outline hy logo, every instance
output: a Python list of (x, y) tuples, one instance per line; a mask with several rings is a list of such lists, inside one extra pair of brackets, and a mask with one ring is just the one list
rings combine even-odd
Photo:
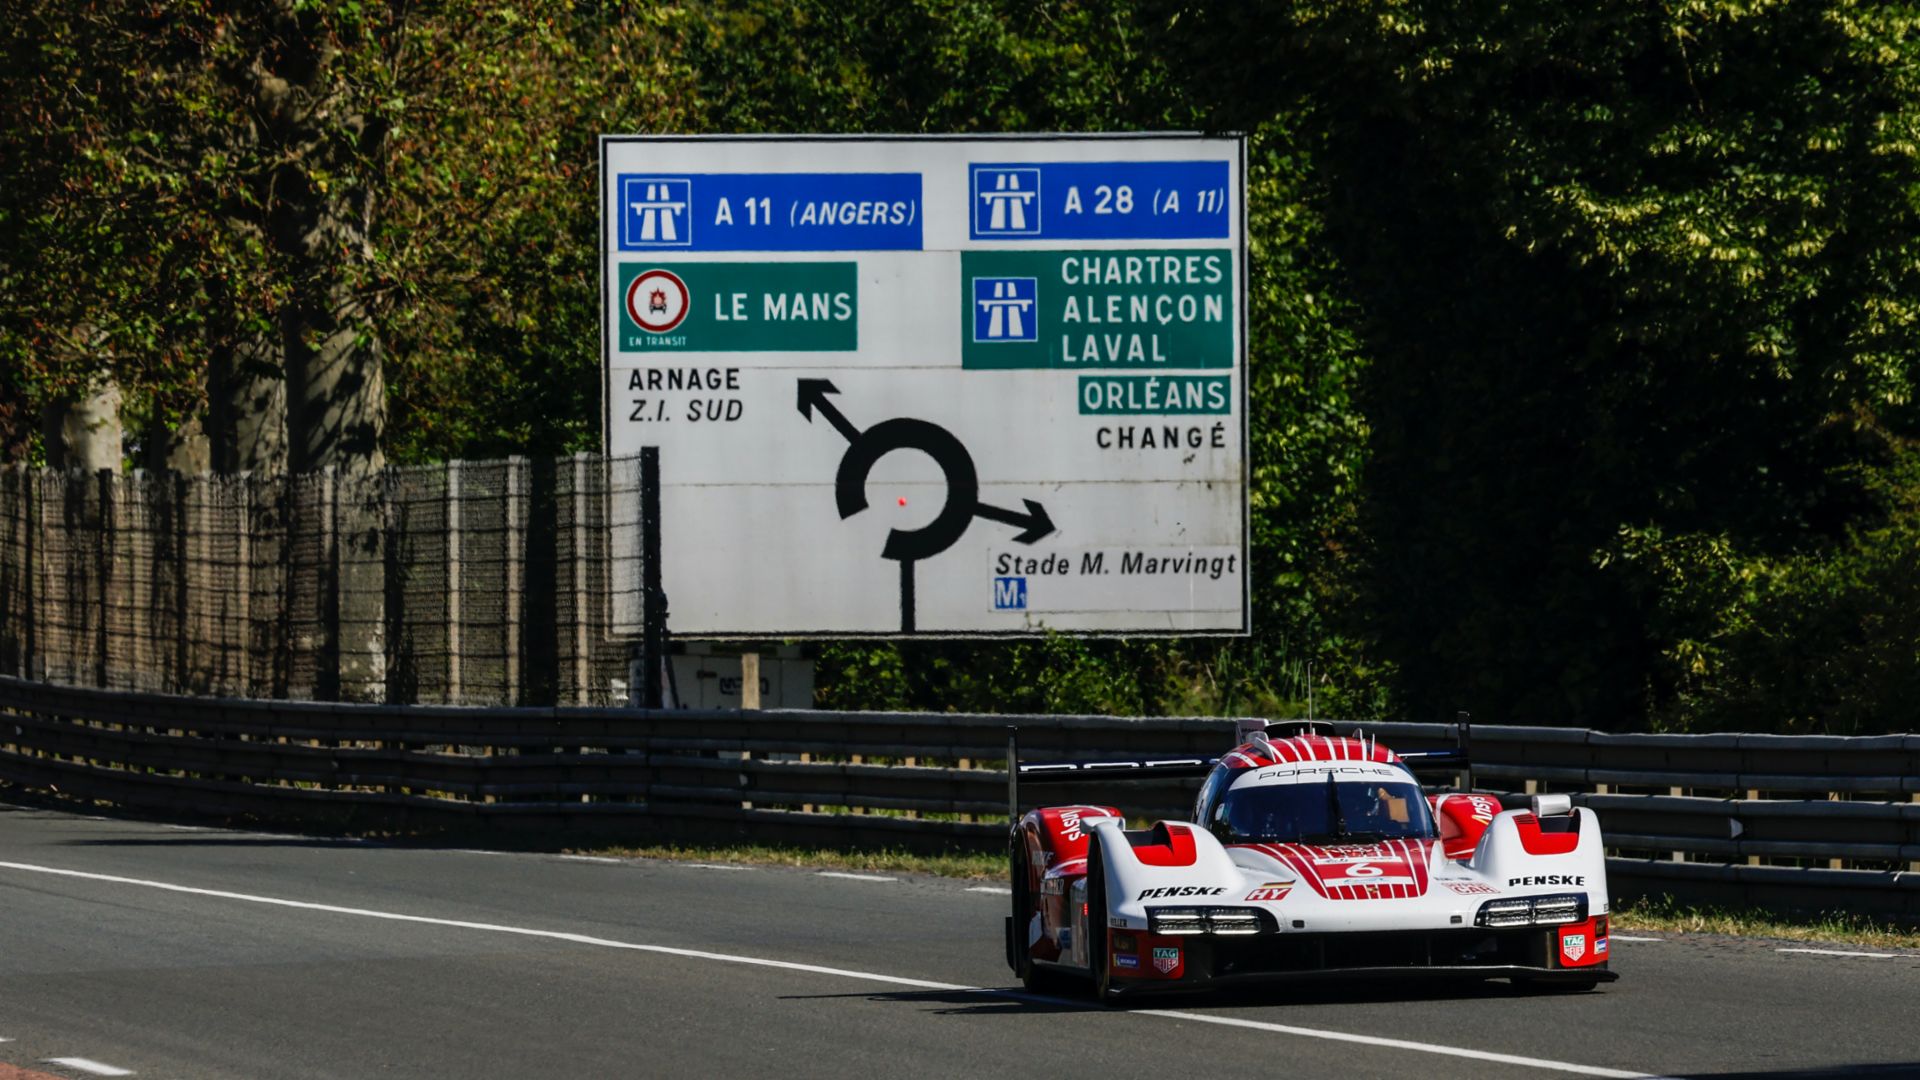
[(976, 167), (973, 172), (975, 202), (974, 232), (979, 235), (1038, 235), (1041, 231), (1041, 219), (1039, 203), (1040, 170), (1036, 168), (1010, 168)]
[(979, 277), (973, 279), (974, 320), (973, 339), (976, 343), (1031, 342), (1037, 341), (1038, 322), (1034, 310), (1037, 303), (1037, 279), (1029, 277), (1013, 278), (995, 278)]
[(994, 609), (999, 610), (1027, 610), (1027, 585), (1025, 577), (995, 577), (994, 582)]
[(691, 179), (621, 176), (621, 190), (623, 222), (622, 247), (628, 248), (685, 247), (691, 245)]

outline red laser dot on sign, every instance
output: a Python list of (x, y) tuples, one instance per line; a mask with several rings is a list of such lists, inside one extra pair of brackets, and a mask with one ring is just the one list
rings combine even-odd
[(907, 498), (903, 496), (898, 498), (898, 505), (902, 507), (907, 505)]

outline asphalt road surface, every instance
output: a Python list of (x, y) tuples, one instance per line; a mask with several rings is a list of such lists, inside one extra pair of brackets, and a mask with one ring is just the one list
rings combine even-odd
[(1105, 1007), (1020, 992), (1002, 962), (1000, 924), (1008, 898), (999, 888), (941, 879), (402, 847), (170, 826), (0, 805), (0, 1080), (131, 1075), (153, 1078), (370, 1077), (1159, 1077), (1434, 1077), (1655, 1076), (1788, 1078), (1920, 1076), (1920, 953), (1670, 934), (1614, 937), (1613, 965), (1623, 978), (1590, 994), (1530, 996), (1500, 984), (1316, 986)]

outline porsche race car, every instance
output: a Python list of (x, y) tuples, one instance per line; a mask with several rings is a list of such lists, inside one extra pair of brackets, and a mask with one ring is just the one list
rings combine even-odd
[(1499, 796), (1475, 791), (1425, 793), (1413, 774), (1416, 767), (1459, 764), (1449, 752), (1400, 755), (1372, 740), (1311, 732), (1283, 735), (1256, 721), (1242, 724), (1244, 742), (1217, 759), (1038, 764), (1016, 762), (1009, 779), (1017, 809), (1019, 783), (1205, 775), (1191, 819), (1132, 831), (1116, 807), (1095, 805), (1048, 806), (1015, 815), (1010, 847), (1012, 910), (1006, 922), (1006, 960), (1028, 987), (1039, 988), (1068, 975), (1089, 981), (1097, 998), (1302, 977), (1428, 974), (1499, 978), (1546, 990), (1584, 990), (1618, 977), (1608, 969), (1608, 892), (1599, 820), (1563, 795), (1533, 795), (1525, 807), (1507, 808)]

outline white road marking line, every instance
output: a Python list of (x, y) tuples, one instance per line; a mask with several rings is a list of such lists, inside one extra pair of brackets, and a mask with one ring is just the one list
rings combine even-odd
[(1129, 1015), (1154, 1016), (1373, 1046), (1399, 1049), (1556, 1071), (1619, 1080), (1668, 1080), (1661, 1077), (1641, 1072), (1582, 1065), (1543, 1059), (1369, 1035), (1362, 1035), (1205, 1014), (1167, 1010), (1132, 1010)]
[(555, 857), (563, 860), (598, 863), (617, 864), (624, 862), (625, 860), (613, 857), (605, 857), (571, 854), (560, 854)]
[(983, 893), (999, 895), (1011, 895), (1011, 889), (1002, 887), (982, 886), (970, 887), (964, 891), (976, 893)]
[(178, 831), (187, 831), (191, 832), (206, 831), (212, 831), (209, 827), (189, 825), (164, 823), (160, 823), (161, 828)]
[(1641, 942), (1662, 942), (1666, 940), (1662, 938), (1633, 936), (1617, 934), (1611, 934), (1610, 939), (1614, 941)]
[(750, 870), (755, 868), (748, 866), (725, 864), (695, 863), (679, 864), (691, 868), (716, 870), (737, 871)]
[[(339, 906), (36, 865), (0, 861), (2, 869), (149, 888), (163, 891), (295, 909), (365, 917), (389, 921), (475, 930), (661, 955), (823, 975), (923, 990), (970, 993), (1050, 1003), (1085, 1004), (1071, 1000), (1005, 989), (970, 986), (766, 958), (612, 940), (580, 934)], [(1125, 1015), (1158, 1017), (1507, 1064), (1616, 1080), (1665, 1080), (1655, 1074), (1598, 1067), (1465, 1048), (1180, 1011), (1134, 1010)]]
[(59, 1065), (97, 1075), (117, 1077), (136, 1075), (133, 1071), (79, 1057), (60, 1057), (43, 1059), (43, 1063)]
[(1891, 954), (1854, 951), (1829, 950), (1805, 948), (1777, 948), (1776, 952), (1783, 953), (1865, 958), (1899, 958), (1902, 954)]
[(859, 874), (828, 871), (818, 871), (817, 876), (841, 879), (877, 882), (892, 882), (898, 879), (888, 876)]

